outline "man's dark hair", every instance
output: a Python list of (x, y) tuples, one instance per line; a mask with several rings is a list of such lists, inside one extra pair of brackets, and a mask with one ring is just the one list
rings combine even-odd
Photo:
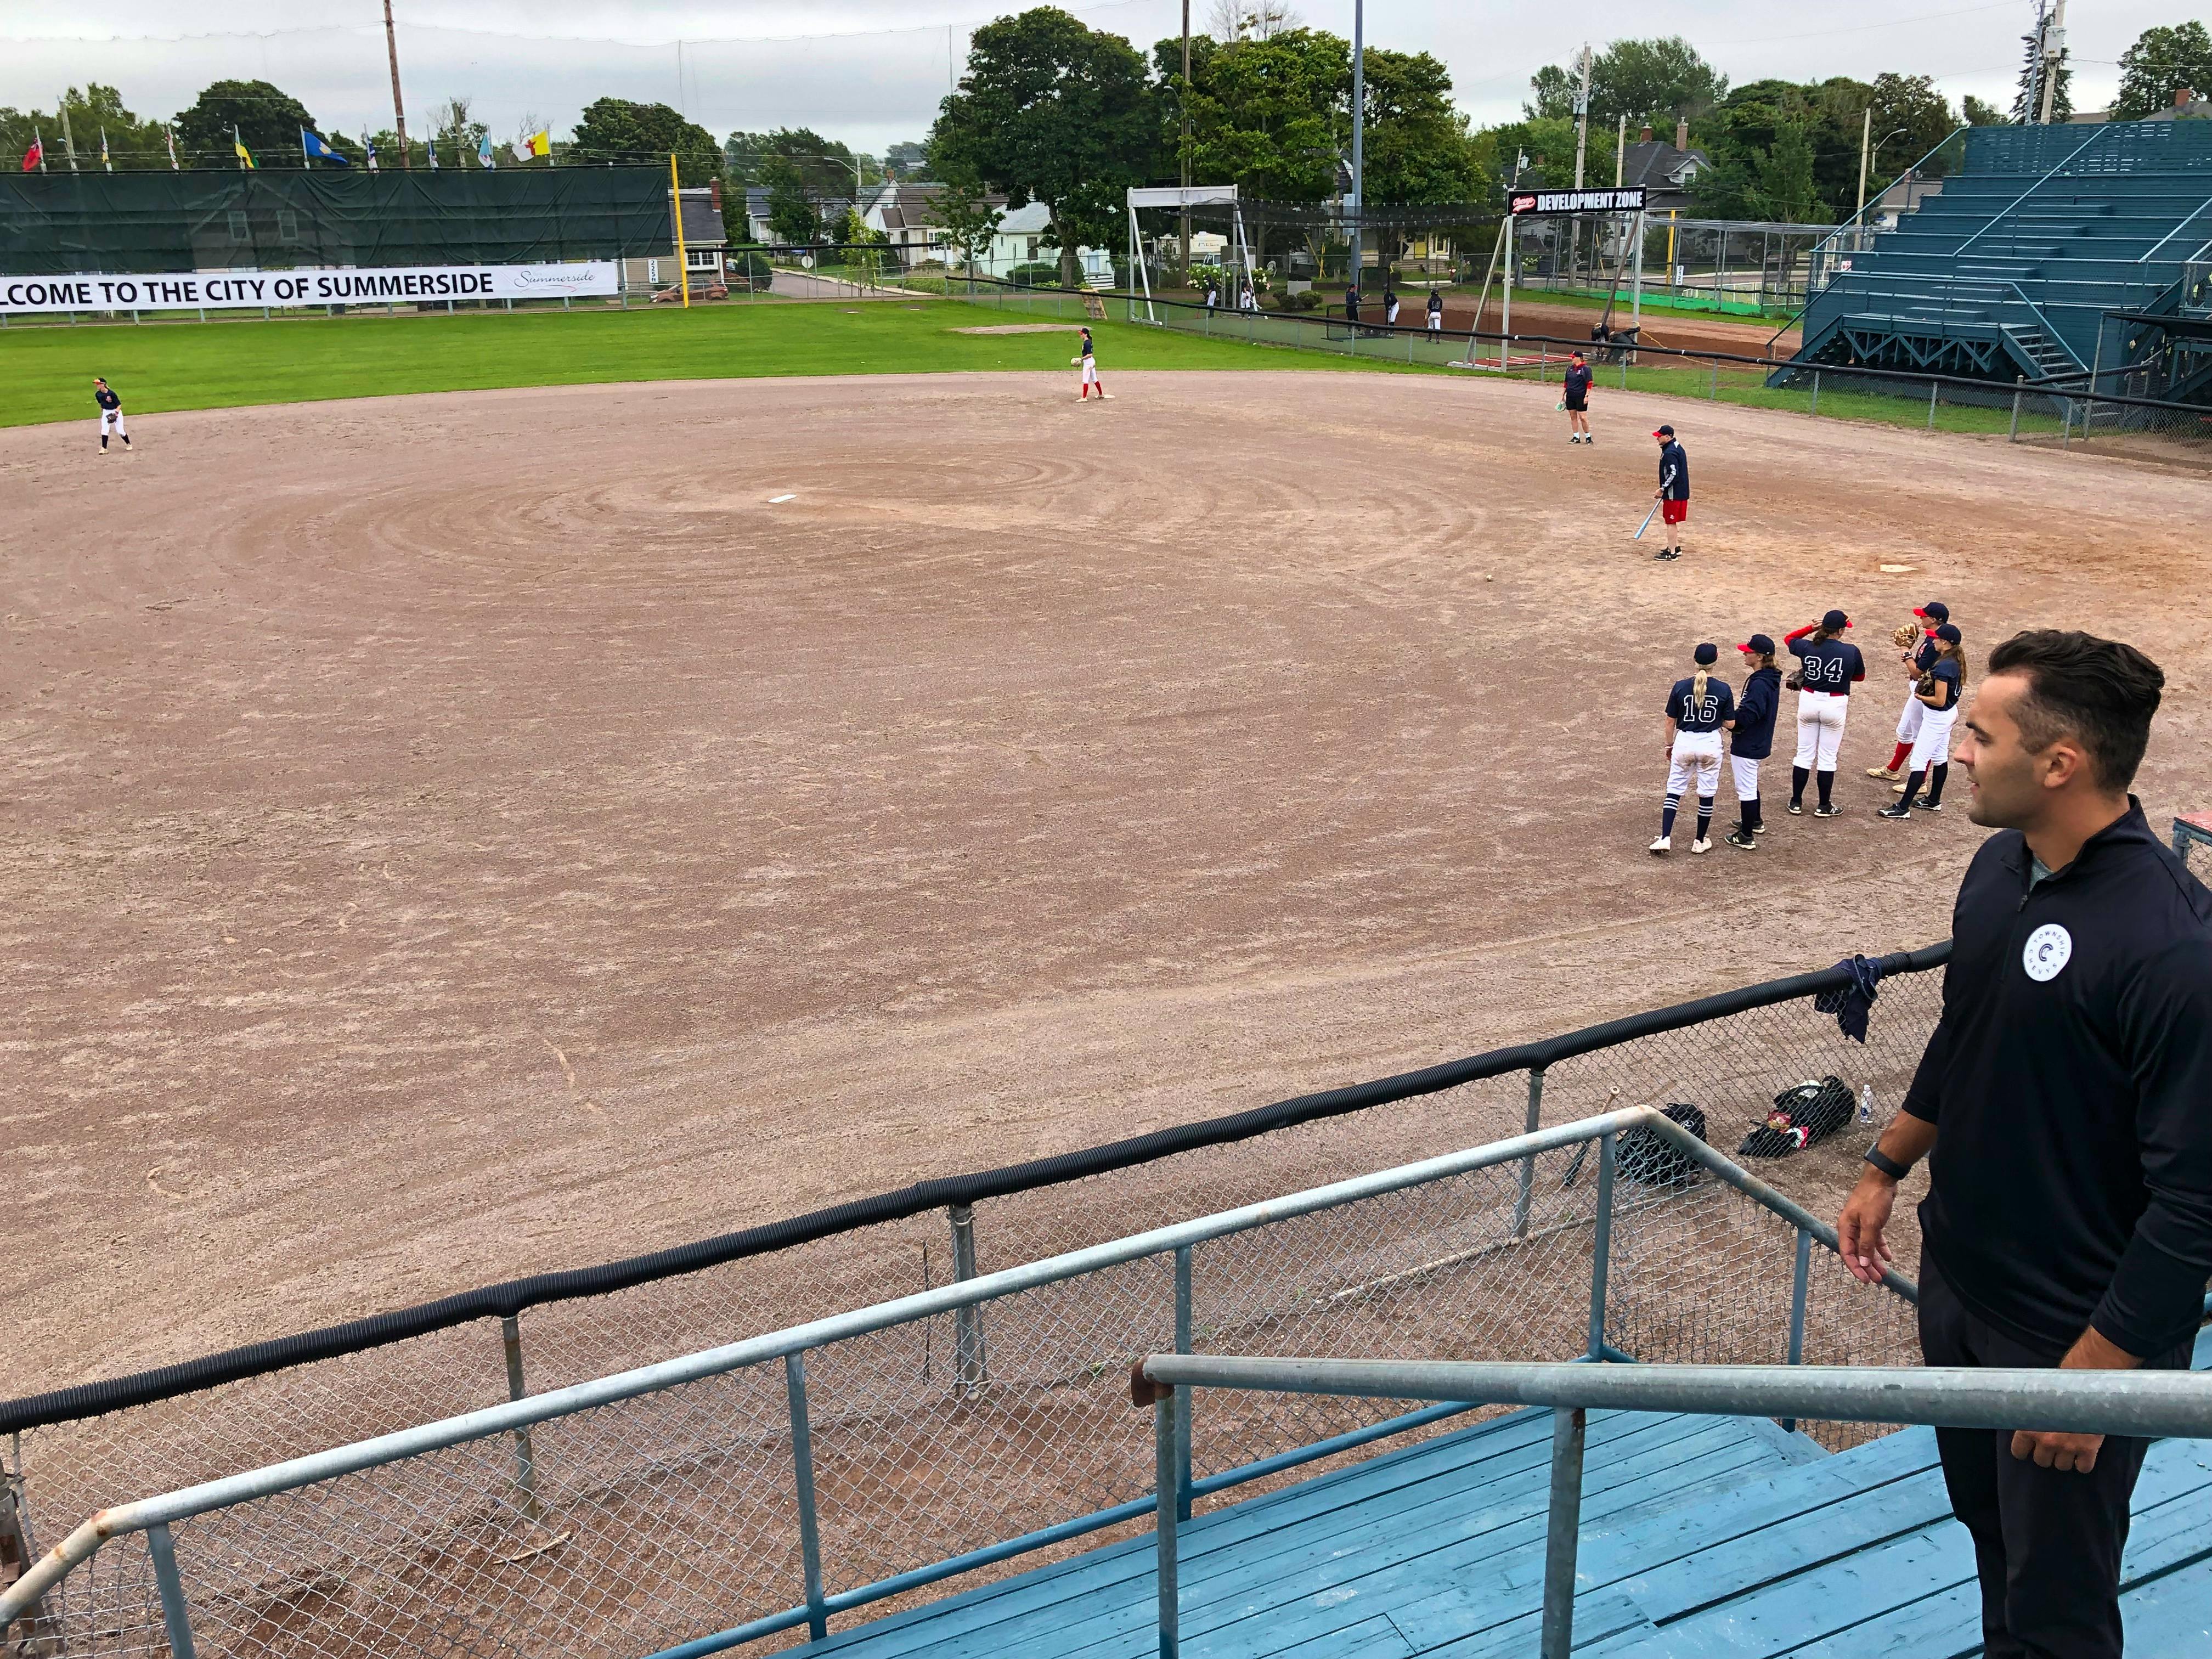
[(2150, 724), (2161, 700), (2165, 675), (2154, 661), (2131, 646), (2078, 631), (2041, 629), (2021, 632), (1996, 647), (1990, 654), (1988, 672), (2022, 674), (2029, 684), (2015, 714), (2027, 749), (2039, 753), (2064, 733), (2076, 737), (2088, 754), (2094, 781), (2106, 791), (2123, 792), (2131, 785), (2147, 745)]

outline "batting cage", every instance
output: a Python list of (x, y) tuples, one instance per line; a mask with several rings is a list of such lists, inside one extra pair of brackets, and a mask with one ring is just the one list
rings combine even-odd
[(520, 265), (640, 257), (665, 252), (671, 241), (668, 173), (664, 167), (617, 166), (470, 171), (343, 172), (210, 169), (185, 172), (35, 173), (0, 179), (0, 274), (126, 273), (337, 266), (385, 267), (478, 264)]

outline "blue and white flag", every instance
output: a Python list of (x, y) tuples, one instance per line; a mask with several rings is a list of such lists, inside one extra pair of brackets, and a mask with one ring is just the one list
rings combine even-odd
[(488, 133), (481, 138), (478, 151), (479, 164), (483, 168), (490, 169), (496, 166), (492, 143)]
[(309, 161), (323, 161), (346, 167), (351, 166), (350, 159), (332, 148), (311, 130), (301, 128), (302, 153)]
[(373, 139), (364, 130), (363, 141), (366, 155), (366, 167), (368, 171), (378, 171), (377, 154)]
[(429, 170), (438, 170), (439, 164), (436, 154), (435, 141), (436, 136), (434, 132), (424, 141)]

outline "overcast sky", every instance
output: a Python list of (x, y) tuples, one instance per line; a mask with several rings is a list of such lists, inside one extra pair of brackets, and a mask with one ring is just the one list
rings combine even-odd
[[(502, 138), (534, 117), (564, 135), (584, 104), (602, 94), (673, 103), (717, 134), (805, 125), (870, 153), (926, 132), (969, 25), (999, 13), (969, 0), (396, 0), (402, 82), (410, 113), (461, 93)], [(1371, 0), (1365, 11), (1370, 43), (1437, 52), (1451, 69), (1461, 104), (1480, 123), (1515, 118), (1534, 70), (1616, 37), (1680, 32), (1733, 80), (1929, 73), (1954, 103), (1967, 91), (2008, 106), (2033, 8), (2027, 0), (1871, 0), (1852, 8), (1756, 0), (1679, 0), (1667, 7), (1595, 0), (1571, 12), (1495, 0)], [(43, 0), (0, 0), (0, 105), (52, 108), (62, 87), (96, 80), (119, 87), (126, 106), (142, 115), (170, 116), (216, 78), (266, 78), (301, 99), (324, 125), (346, 131), (391, 123), (380, 0), (337, 0), (307, 9), (291, 0), (115, 0), (63, 9)], [(2114, 60), (2145, 27), (2182, 21), (2199, 9), (2181, 0), (2076, 0), (2068, 17), (2077, 108), (2101, 107), (2118, 82)], [(1123, 0), (1069, 7), (1093, 27), (1121, 33), (1144, 46), (1179, 29), (1180, 0)], [(1350, 34), (1352, 0), (1312, 0), (1296, 8), (1307, 23)], [(1215, 0), (1193, 0), (1194, 29), (1202, 29)]]

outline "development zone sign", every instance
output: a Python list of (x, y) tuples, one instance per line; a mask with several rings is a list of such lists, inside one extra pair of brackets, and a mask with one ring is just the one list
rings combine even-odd
[(617, 292), (617, 270), (611, 261), (530, 265), (441, 266), (200, 272), (172, 275), (60, 276), (0, 276), (0, 312), (23, 313), (166, 309), (220, 309), (409, 301), (521, 300), (611, 295)]
[(1645, 190), (1643, 186), (1552, 191), (1516, 191), (1509, 195), (1509, 212), (1515, 216), (1547, 216), (1643, 211), (1645, 205)]

